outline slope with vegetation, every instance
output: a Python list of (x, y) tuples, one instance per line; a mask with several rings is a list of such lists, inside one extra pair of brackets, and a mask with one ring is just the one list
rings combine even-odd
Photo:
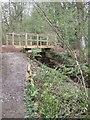
[[(36, 33), (53, 34), (57, 35), (57, 41), (61, 47), (65, 50), (63, 54), (62, 54), (58, 51), (59, 52), (52, 51), (48, 51), (43, 55), (39, 55), (39, 57), (34, 57), (39, 61), (35, 63), (33, 59), (30, 63), (32, 66), (33, 76), (32, 77), (34, 81), (34, 86), (30, 83), (27, 84), (25, 99), (27, 108), (28, 116), (29, 117), (34, 117), (57, 118), (67, 118), (65, 117), (70, 118), (80, 117), (79, 118), (83, 117), (87, 118), (88, 116), (88, 103), (89, 99), (87, 91), (87, 86), (88, 88), (90, 87), (89, 76), (90, 71), (90, 67), (88, 64), (88, 16), (90, 11), (88, 9), (88, 3), (76, 2), (44, 2), (36, 3), (35, 1), (31, 2), (11, 2), (7, 3), (2, 4), (2, 30), (3, 34), (2, 37), (3, 41), (1, 42), (5, 43), (5, 37), (4, 35), (8, 32), (27, 32)], [(36, 68), (33, 67), (36, 65)]]

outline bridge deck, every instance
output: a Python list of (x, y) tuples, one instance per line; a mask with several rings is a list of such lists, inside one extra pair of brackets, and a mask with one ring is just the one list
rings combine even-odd
[[(6, 36), (6, 45), (12, 45), (16, 47), (17, 48), (54, 48), (55, 44), (56, 44), (56, 36), (54, 35), (50, 35), (40, 34), (26, 33), (16, 33), (12, 32), (14, 33), (7, 33)], [(53, 42), (54, 40), (55, 42)]]
[(34, 45), (30, 46), (32, 45), (25, 46), (21, 45), (23, 46), (17, 45), (13, 45), (17, 48), (32, 48), (30, 49), (35, 48), (54, 48), (56, 46), (52, 45), (47, 45), (49, 46), (44, 45), (40, 45), (36, 46), (38, 45)]

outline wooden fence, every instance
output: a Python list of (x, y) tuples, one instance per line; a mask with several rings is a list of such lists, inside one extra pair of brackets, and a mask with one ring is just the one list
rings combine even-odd
[(21, 48), (19, 47), (30, 48), (28, 47), (33, 48), (52, 48), (56, 43), (57, 39), (55, 35), (48, 35), (42, 34), (28, 33), (16, 33), (12, 32), (14, 33), (7, 33), (6, 36), (6, 45), (12, 45), (16, 47), (17, 47)]

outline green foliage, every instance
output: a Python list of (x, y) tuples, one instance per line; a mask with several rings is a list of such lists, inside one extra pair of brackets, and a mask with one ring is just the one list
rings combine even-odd
[(35, 116), (34, 105), (34, 104), (37, 99), (38, 92), (37, 89), (30, 84), (28, 84), (27, 87), (26, 91), (26, 95), (24, 96), (24, 100), (26, 104), (27, 108), (27, 113), (28, 113), (26, 117), (34, 118), (33, 117)]
[[(78, 45), (79, 41), (79, 37), (78, 39), (80, 33), (79, 28), (82, 28), (83, 25), (83, 36), (87, 37), (88, 29), (88, 21), (86, 15), (87, 17), (87, 5), (86, 5), (83, 3), (82, 2), (79, 6), (81, 5), (83, 6), (81, 10), (83, 13), (81, 17), (83, 17), (83, 22), (80, 18), (81, 21), (79, 21), (80, 15), (80, 13), (78, 13), (79, 8), (78, 5), (75, 3), (70, 3), (52, 2), (48, 2), (42, 3), (43, 2), (39, 3), (38, 4), (45, 13), (47, 18), (50, 20), (53, 25), (54, 26), (59, 30), (61, 35), (67, 43), (71, 44), (74, 48), (74, 46)], [(24, 32), (41, 33), (45, 33), (52, 34), (54, 33), (53, 28), (51, 28), (42, 13), (40, 9), (31, 2), (23, 3), (25, 2), (18, 2), (20, 3), (14, 2), (10, 2), (12, 3), (3, 3), (2, 6), (2, 19), (3, 17), (2, 22), (2, 30), (5, 32), (13, 32), (11, 31), (20, 32)], [(58, 42), (60, 42), (60, 39), (58, 39)], [(82, 24), (79, 24), (80, 23)]]
[(41, 49), (39, 48), (33, 48), (32, 51), (34, 53), (41, 52)]
[[(74, 118), (77, 117), (81, 117), (81, 116), (86, 114), (87, 113), (88, 105), (86, 99), (85, 92), (84, 94), (84, 89), (81, 90), (77, 83), (74, 83), (74, 82), (70, 80), (70, 78), (59, 71), (57, 71), (53, 69), (49, 68), (45, 66), (41, 66), (43, 67), (37, 69), (37, 71), (35, 71), (35, 75), (36, 74), (33, 78), (34, 80), (35, 88), (32, 89), (32, 88), (27, 87), (27, 92), (31, 93), (26, 95), (28, 95), (29, 99), (33, 94), (36, 95), (34, 101), (33, 101), (34, 103), (37, 99), (39, 102), (38, 110), (37, 112), (39, 117), (43, 116), (41, 115), (43, 114), (45, 118), (63, 118), (70, 117)], [(30, 103), (26, 105), (29, 107), (27, 108), (32, 109), (27, 105), (30, 105)], [(70, 70), (69, 68), (65, 71), (69, 71)], [(34, 90), (36, 91), (34, 92), (33, 90)], [(32, 92), (30, 92), (28, 91), (32, 91)]]
[[(68, 77), (72, 76), (72, 80), (74, 81), (74, 79), (75, 79), (80, 82), (81, 81), (82, 82), (81, 78), (81, 74), (79, 69), (76, 64), (75, 60), (72, 59), (67, 53), (61, 54), (51, 50), (52, 51), (45, 52), (48, 53), (52, 56), (52, 59), (56, 60), (54, 61), (58, 63), (56, 64), (58, 65), (54, 66), (60, 70), (58, 71), (64, 75), (68, 76)], [(86, 82), (88, 83), (89, 82), (90, 70), (90, 65), (89, 67), (88, 63), (79, 63), (80, 65), (81, 70), (82, 70), (85, 81)]]

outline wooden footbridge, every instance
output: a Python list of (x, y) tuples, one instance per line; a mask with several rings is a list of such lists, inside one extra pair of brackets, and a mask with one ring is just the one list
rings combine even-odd
[(29, 49), (36, 48), (54, 48), (56, 44), (57, 39), (56, 36), (57, 35), (51, 35), (47, 34), (49, 35), (42, 34), (28, 33), (16, 33), (12, 32), (14, 33), (7, 33), (6, 36), (6, 45), (12, 45), (17, 48), (23, 48), (27, 49), (31, 48)]

